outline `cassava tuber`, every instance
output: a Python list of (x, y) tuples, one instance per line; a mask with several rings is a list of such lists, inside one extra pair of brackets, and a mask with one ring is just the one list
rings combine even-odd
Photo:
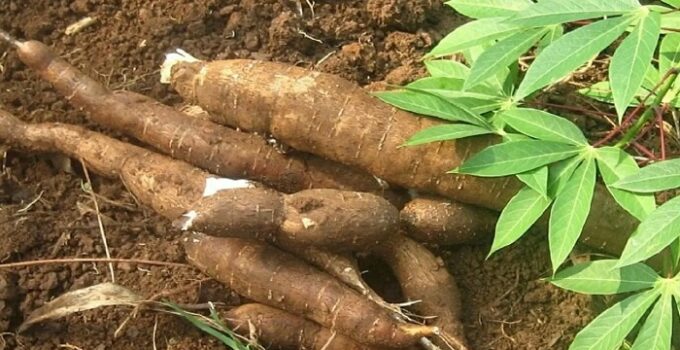
[(453, 347), (454, 349), (463, 350), (468, 349), (463, 327), (460, 317), (461, 313), (460, 297), (458, 288), (453, 277), (447, 270), (442, 260), (436, 256), (421, 244), (403, 235), (394, 235), (390, 240), (379, 246), (376, 250), (376, 254), (389, 265), (398, 281), (405, 297), (412, 301), (420, 301), (411, 306), (422, 316), (433, 317), (431, 324), (438, 327), (441, 332), (440, 337), (433, 341), (442, 349)]
[(377, 350), (378, 348), (360, 344), (345, 335), (334, 332), (313, 322), (292, 314), (266, 305), (254, 304), (246, 304), (230, 310), (226, 314), (226, 324), (240, 334), (247, 337), (254, 334), (260, 344), (269, 349), (284, 349), (295, 350), (299, 349), (318, 350)]
[(408, 202), (400, 212), (400, 218), (402, 226), (410, 237), (420, 242), (444, 245), (449, 245), (469, 243), (479, 243), (492, 236), (497, 217), (493, 211), (486, 209), (463, 204), (440, 197), (419, 197)]
[(111, 91), (52, 53), (48, 47), (37, 41), (16, 42), (15, 45), (19, 58), (43, 78), (52, 83), (57, 91), (68, 99), (71, 104), (87, 111), (92, 120), (104, 126), (124, 132), (176, 158), (181, 159), (218, 175), (233, 178), (247, 178), (259, 181), (287, 193), (291, 193), (310, 188), (330, 188), (381, 193), (385, 190), (384, 185), (371, 175), (337, 163), (299, 152), (286, 156), (269, 145), (263, 137), (239, 132), (205, 120), (190, 117), (181, 112), (145, 96), (127, 91)]
[(260, 242), (234, 238), (220, 238), (192, 232), (185, 240), (184, 245), (188, 260), (208, 275), (224, 283), (230, 288), (249, 299), (285, 310), (312, 320), (333, 331), (337, 331), (365, 344), (377, 346), (402, 347), (414, 344), (422, 337), (434, 335), (435, 328), (398, 322), (392, 317), (391, 313), (330, 276), (307, 265), (293, 256)]
[(239, 187), (253, 187), (251, 182), (236, 182), (226, 179), (216, 179), (211, 175), (181, 161), (175, 160), (76, 126), (57, 124), (26, 124), (4, 111), (0, 110), (0, 140), (30, 149), (41, 151), (61, 151), (74, 158), (80, 158), (94, 171), (104, 176), (120, 178), (141, 203), (146, 204), (165, 217), (175, 219), (186, 213), (181, 222), (185, 228), (200, 229), (216, 235), (266, 239), (284, 244), (307, 244), (330, 247), (341, 250), (358, 249), (367, 249), (383, 240), (398, 227), (398, 211), (384, 199), (376, 195), (327, 189), (308, 190), (289, 195), (283, 195), (275, 191), (264, 188), (231, 188), (235, 184)]
[[(270, 133), (280, 141), (294, 148), (363, 169), (391, 183), (429, 193), (435, 193), (461, 202), (497, 210), (502, 209), (522, 185), (513, 177), (493, 179), (449, 174), (445, 173), (459, 166), (464, 160), (497, 140), (484, 136), (427, 144), (416, 147), (400, 147), (416, 132), (442, 122), (395, 109), (379, 101), (357, 86), (339, 77), (279, 63), (244, 60), (232, 60), (208, 62), (174, 56), (165, 63), (166, 80), (187, 100), (208, 110), (216, 122), (257, 132)], [(589, 218), (586, 223), (581, 241), (593, 247), (603, 249), (614, 254), (620, 253), (626, 241), (626, 235), (634, 231), (639, 222), (617, 205), (603, 186), (597, 186)]]

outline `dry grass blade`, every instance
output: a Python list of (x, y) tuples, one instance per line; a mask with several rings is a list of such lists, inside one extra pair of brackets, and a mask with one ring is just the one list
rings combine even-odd
[(32, 312), (19, 328), (20, 333), (37, 323), (48, 320), (61, 318), (81, 311), (93, 309), (105, 306), (123, 305), (130, 306), (136, 306), (145, 299), (124, 287), (111, 283), (104, 283), (69, 292), (62, 295)]

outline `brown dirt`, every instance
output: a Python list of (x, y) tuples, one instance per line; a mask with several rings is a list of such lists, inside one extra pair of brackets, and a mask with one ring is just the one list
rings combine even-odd
[[(249, 58), (282, 61), (341, 75), (364, 85), (379, 81), (400, 84), (416, 78), (424, 72), (417, 59), (449, 30), (461, 22), (437, 0), (377, 0), (317, 1), (313, 14), (302, 0), (303, 15), (299, 16), (296, 1), (254, 0), (156, 0), (86, 0), (64, 1), (42, 0), (7, 0), (0, 2), (0, 26), (18, 37), (42, 40), (56, 49), (63, 57), (110, 86), (143, 93), (167, 103), (180, 104), (181, 100), (158, 81), (158, 67), (166, 51), (180, 47), (202, 58)], [(588, 298), (562, 292), (539, 280), (547, 275), (549, 267), (544, 237), (532, 237), (484, 262), (487, 246), (465, 246), (441, 251), (463, 292), (466, 328), (474, 349), (564, 349), (576, 330), (591, 317)], [(0, 333), (0, 349), (52, 349), (68, 344), (84, 349), (116, 349), (151, 348), (154, 338), (159, 349), (222, 349), (218, 343), (172, 316), (146, 312), (129, 323), (118, 339), (112, 334), (128, 315), (128, 309), (112, 308), (90, 311), (60, 321), (44, 323), (21, 335), (14, 334), (18, 325), (31, 311), (64, 292), (108, 280), (106, 264), (71, 264), (24, 268), (0, 274)], [(0, 144), (0, 262), (8, 262), (63, 257), (100, 257), (104, 255), (92, 200), (82, 188), (82, 169), (73, 161), (74, 172), (65, 172), (64, 158), (8, 151)], [(138, 204), (119, 182), (93, 177), (93, 186), (97, 194), (112, 256), (182, 262), (186, 261), (177, 240), (179, 234), (168, 222)], [(96, 130), (101, 129), (86, 120), (83, 113), (73, 109), (46, 84), (28, 71), (6, 47), (0, 47), (0, 104), (27, 121), (58, 121), (85, 125)], [(115, 271), (118, 282), (146, 296), (192, 283), (201, 277), (195, 270), (118, 264)], [(233, 295), (212, 281), (199, 288), (170, 297), (177, 302), (202, 302), (208, 300), (234, 302)], [(73, 36), (64, 35), (65, 27), (85, 16), (96, 16), (96, 23)]]

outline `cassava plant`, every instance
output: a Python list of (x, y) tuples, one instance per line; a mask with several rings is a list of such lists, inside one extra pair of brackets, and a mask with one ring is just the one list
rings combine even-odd
[[(666, 160), (664, 115), (679, 105), (680, 82), (676, 82), (680, 64), (680, 1), (674, 0), (643, 4), (635, 0), (451, 0), (446, 3), (459, 13), (474, 19), (456, 29), (439, 42), (426, 57), (425, 63), (430, 76), (416, 81), (400, 89), (377, 93), (380, 99), (402, 109), (448, 121), (416, 132), (404, 145), (411, 146), (483, 135), (497, 135), (498, 142), (473, 155), (450, 173), (489, 177), (515, 176), (525, 185), (503, 209), (496, 225), (495, 235), (489, 255), (515, 242), (549, 210), (548, 239), (553, 270), (552, 283), (562, 288), (586, 294), (607, 295), (626, 293), (627, 297), (602, 313), (576, 336), (569, 349), (618, 349), (637, 325), (641, 323), (631, 349), (671, 349), (673, 314), (680, 314), (680, 196), (657, 206), (655, 193), (680, 188), (680, 160)], [(613, 129), (600, 140), (589, 140), (579, 127), (567, 119), (544, 110), (532, 108), (535, 96), (550, 93), (550, 86), (565, 80), (597, 56), (608, 60), (607, 79), (579, 92), (585, 95), (613, 105), (616, 118)], [(558, 271), (575, 246), (589, 214), (598, 176), (619, 205), (641, 222), (618, 258), (579, 264)], [(660, 130), (660, 157), (637, 142), (656, 122)], [(652, 164), (640, 169), (636, 157), (626, 150), (632, 145), (643, 150), (644, 160)], [(662, 256), (663, 266), (656, 268), (645, 262), (656, 256)]]

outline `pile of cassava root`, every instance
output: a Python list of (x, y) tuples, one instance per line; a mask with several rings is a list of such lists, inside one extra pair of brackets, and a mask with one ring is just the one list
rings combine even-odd
[[(485, 179), (445, 174), (469, 156), (495, 140), (483, 137), (403, 149), (398, 147), (415, 132), (438, 122), (385, 106), (355, 85), (334, 76), (274, 63), (242, 60), (203, 62), (179, 51), (169, 55), (162, 69), (162, 80), (171, 84), (184, 99), (203, 108), (207, 113), (185, 113), (129, 91), (111, 91), (53, 54), (47, 46), (35, 41), (19, 41), (0, 31), (0, 36), (16, 49), (19, 59), (49, 83), (73, 105), (86, 111), (93, 122), (126, 133), (153, 148), (154, 152), (76, 126), (60, 124), (27, 124), (0, 109), (0, 142), (25, 150), (50, 152), (56, 150), (83, 161), (92, 172), (121, 180), (138, 201), (152, 208), (186, 233), (183, 243), (189, 262), (253, 303), (229, 311), (229, 324), (248, 335), (254, 325), (261, 343), (279, 348), (330, 349), (364, 349), (409, 348), (419, 343), (427, 348), (468, 349), (459, 316), (460, 304), (456, 283), (437, 257), (419, 242), (447, 245), (483, 241), (494, 228), (496, 213), (520, 187), (513, 179)], [(421, 324), (371, 290), (362, 279), (355, 260), (355, 253), (375, 255), (390, 265), (412, 312), (424, 317)], [(635, 225), (634, 219), (590, 220), (586, 228), (586, 242), (616, 250), (620, 232), (633, 232), (622, 227)], [(603, 217), (623, 217), (602, 191), (595, 199), (593, 214)], [(431, 196), (410, 199), (401, 188), (412, 189)], [(271, 145), (271, 138), (291, 149)]]

